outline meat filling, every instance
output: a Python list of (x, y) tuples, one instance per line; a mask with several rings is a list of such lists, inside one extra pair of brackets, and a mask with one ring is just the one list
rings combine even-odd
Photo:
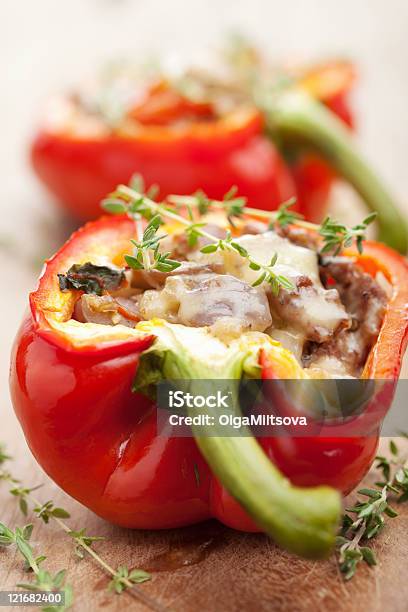
[(223, 319), (233, 320), (239, 336), (243, 331), (263, 331), (272, 325), (272, 320), (266, 294), (262, 289), (255, 288), (231, 275), (211, 274), (185, 275), (176, 275), (168, 278), (162, 291), (147, 290), (143, 295), (140, 304), (140, 309), (143, 319), (162, 318), (171, 322), (196, 327), (211, 326)]
[(95, 323), (105, 325), (114, 325), (121, 324), (130, 327), (134, 327), (136, 323), (141, 320), (140, 312), (138, 303), (141, 295), (135, 295), (130, 298), (118, 297), (114, 298), (110, 295), (98, 296), (90, 294), (83, 294), (76, 303), (74, 311), (74, 316), (76, 320), (85, 323)]
[(183, 261), (180, 266), (173, 271), (165, 273), (154, 269), (148, 270), (132, 270), (130, 283), (133, 288), (140, 289), (162, 289), (167, 279), (174, 276), (199, 274), (217, 272), (222, 272), (221, 267), (216, 265), (200, 265), (193, 262)]
[(378, 337), (384, 315), (387, 300), (386, 293), (374, 279), (359, 268), (348, 258), (338, 257), (322, 259), (321, 274), (324, 283), (335, 287), (351, 318), (351, 327), (340, 331), (328, 342), (318, 345), (311, 346), (304, 356), (304, 364), (317, 367), (327, 364), (329, 359), (331, 363), (342, 362), (350, 376), (360, 373), (367, 359), (370, 350)]
[(277, 296), (269, 292), (268, 295), (272, 313), (281, 321), (281, 327), (288, 327), (301, 333), (305, 340), (321, 343), (329, 340), (341, 330), (349, 327), (350, 319), (340, 299), (336, 289), (327, 290), (313, 283), (308, 276), (300, 276), (295, 280), (293, 292), (282, 288)]
[(180, 266), (170, 273), (164, 273), (157, 270), (127, 270), (126, 283), (115, 292), (103, 295), (83, 294), (77, 302), (73, 316), (80, 322), (134, 327), (139, 320), (164, 319), (170, 322), (195, 327), (210, 327), (213, 334), (226, 341), (249, 331), (266, 332), (293, 352), (304, 367), (329, 371), (335, 375), (358, 376), (379, 333), (387, 300), (386, 293), (374, 279), (345, 257), (327, 257), (318, 259), (316, 239), (303, 229), (291, 226), (275, 231), (262, 231), (263, 223), (259, 223), (242, 236), (236, 239), (255, 260), (266, 266), (275, 252), (279, 255), (273, 269), (276, 273), (286, 277), (293, 285), (293, 289), (281, 287), (277, 296), (266, 281), (255, 287), (251, 286), (259, 275), (258, 271), (250, 269), (246, 260), (235, 251), (225, 250), (210, 254), (202, 254), (199, 249), (200, 245), (189, 246), (184, 236), (179, 241), (177, 236), (168, 237), (182, 261)]

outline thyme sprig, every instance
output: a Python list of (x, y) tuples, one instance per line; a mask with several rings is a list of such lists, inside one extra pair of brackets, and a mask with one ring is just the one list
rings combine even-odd
[(348, 248), (355, 242), (357, 249), (360, 254), (363, 252), (363, 242), (367, 228), (377, 217), (377, 213), (375, 211), (369, 215), (360, 223), (349, 229), (344, 225), (328, 217), (324, 221), (318, 231), (323, 238), (324, 244), (321, 249), (321, 253), (333, 252), (335, 257), (343, 248)]
[(17, 583), (17, 586), (26, 590), (33, 591), (45, 591), (50, 592), (56, 590), (62, 591), (65, 596), (64, 606), (48, 606), (42, 609), (47, 612), (54, 612), (66, 610), (73, 604), (73, 593), (72, 588), (69, 584), (65, 583), (66, 570), (64, 569), (59, 571), (54, 575), (39, 566), (47, 558), (43, 555), (35, 557), (33, 548), (30, 543), (30, 539), (33, 531), (33, 524), (28, 524), (23, 527), (16, 527), (14, 531), (4, 524), (0, 522), (0, 547), (5, 547), (14, 546), (23, 559), (25, 572), (31, 570), (34, 574), (34, 580), (30, 582)]
[[(131, 218), (135, 220), (143, 217), (154, 223), (157, 227), (163, 223), (163, 218), (167, 218), (185, 226), (187, 238), (190, 245), (194, 246), (200, 237), (205, 238), (211, 242), (200, 249), (202, 253), (214, 253), (219, 250), (234, 252), (247, 260), (249, 269), (261, 272), (252, 285), (257, 286), (264, 282), (269, 283), (274, 294), (278, 293), (281, 287), (292, 291), (294, 287), (288, 278), (275, 273), (272, 269), (277, 260), (277, 254), (273, 255), (267, 265), (255, 260), (241, 244), (233, 240), (230, 231), (223, 240), (218, 238), (205, 229), (205, 224), (196, 222), (190, 212), (188, 219), (164, 204), (155, 202), (143, 194), (136, 191), (125, 185), (120, 185), (110, 197), (102, 202), (103, 209), (113, 214), (121, 214), (126, 213)], [(125, 256), (128, 265), (137, 269), (149, 269), (149, 262), (145, 262), (143, 256), (147, 249), (151, 248), (149, 243), (145, 248), (142, 242), (132, 242), (138, 249), (136, 256)], [(232, 201), (234, 208), (229, 210), (230, 215), (238, 216), (242, 214), (243, 202), (238, 202), (234, 197), (236, 190), (232, 190), (225, 195), (223, 206), (226, 201), (230, 207)], [(190, 207), (190, 202), (182, 202), (185, 206)], [(154, 247), (158, 252), (158, 241)], [(198, 208), (200, 200), (195, 201)], [(163, 255), (167, 257), (169, 253)]]
[[(294, 285), (287, 277), (275, 273), (273, 269), (277, 261), (278, 254), (274, 253), (267, 265), (253, 259), (245, 248), (238, 242), (232, 239), (230, 231), (223, 240), (218, 238), (205, 229), (206, 224), (193, 216), (195, 211), (202, 215), (214, 210), (222, 210), (226, 215), (229, 223), (234, 227), (234, 220), (246, 214), (267, 220), (269, 229), (273, 229), (277, 223), (281, 228), (293, 224), (317, 231), (324, 240), (320, 253), (332, 252), (335, 256), (345, 247), (349, 247), (355, 240), (358, 251), (362, 252), (366, 229), (375, 219), (376, 213), (369, 214), (360, 224), (350, 228), (328, 217), (321, 226), (304, 221), (301, 215), (291, 209), (297, 199), (292, 198), (282, 204), (277, 211), (271, 212), (246, 207), (246, 198), (236, 197), (237, 187), (232, 187), (221, 201), (208, 198), (202, 190), (190, 196), (169, 195), (165, 203), (158, 203), (134, 187), (143, 188), (143, 180), (138, 174), (131, 181), (130, 186), (121, 185), (100, 204), (110, 214), (125, 214), (134, 220), (139, 234), (141, 217), (149, 221), (141, 239), (131, 241), (135, 248), (134, 254), (124, 256), (130, 268), (142, 270), (156, 269), (166, 273), (175, 270), (181, 263), (169, 258), (170, 253), (161, 253), (159, 248), (160, 242), (167, 234), (157, 235), (160, 225), (164, 224), (164, 219), (169, 219), (185, 226), (185, 232), (189, 247), (196, 246), (200, 237), (209, 240), (210, 244), (204, 246), (199, 250), (203, 253), (214, 253), (220, 250), (235, 252), (247, 261), (249, 268), (260, 273), (252, 285), (257, 286), (265, 282), (270, 285), (275, 296), (283, 288), (290, 291), (294, 289)], [(187, 210), (187, 217), (178, 213), (181, 206)], [(169, 207), (168, 202), (174, 207)]]
[[(283, 228), (293, 224), (306, 229), (317, 231), (324, 240), (319, 252), (323, 253), (332, 252), (335, 256), (344, 248), (348, 248), (355, 242), (359, 252), (363, 253), (363, 242), (366, 238), (366, 228), (377, 218), (377, 213), (373, 212), (360, 223), (350, 228), (328, 216), (320, 226), (304, 220), (301, 214), (291, 210), (296, 202), (296, 198), (290, 198), (289, 200), (281, 204), (278, 210), (272, 212), (255, 209), (242, 204), (234, 210), (234, 217), (248, 215), (262, 219), (268, 222), (268, 228), (273, 230), (276, 224)], [(211, 210), (221, 210), (229, 215), (226, 205), (229, 201), (224, 198), (222, 201), (210, 199), (201, 191), (189, 196), (170, 195), (167, 200), (174, 205), (195, 207), (204, 214)]]
[[(408, 470), (407, 463), (408, 459), (407, 455), (401, 455), (397, 445), (393, 440), (391, 440), (389, 446), (391, 454), (391, 459), (381, 456), (376, 457), (377, 462), (376, 467), (381, 470), (383, 479), (375, 484), (381, 487), (386, 486), (389, 491), (397, 496), (397, 503), (402, 503), (408, 500)], [(407, 434), (402, 433), (401, 435), (406, 438)]]
[[(126, 590), (149, 608), (158, 612), (163, 612), (163, 607), (134, 585), (151, 579), (151, 575), (143, 570), (136, 569), (130, 570), (123, 565), (115, 569), (100, 556), (93, 548), (93, 544), (98, 541), (105, 540), (100, 536), (95, 536), (87, 534), (84, 528), (75, 531), (62, 519), (70, 517), (69, 513), (62, 508), (54, 506), (52, 501), (42, 503), (33, 495), (33, 491), (39, 487), (27, 488), (5, 468), (4, 464), (12, 459), (11, 455), (6, 454), (4, 445), (0, 444), (0, 480), (19, 485), (13, 489), (18, 489), (19, 493), (12, 492), (13, 496), (23, 500), (27, 503), (22, 507), (19, 503), (20, 509), (25, 516), (28, 512), (30, 503), (32, 512), (47, 525), (52, 520), (73, 540), (75, 555), (82, 560), (86, 552), (111, 578), (107, 588), (119, 594)], [(47, 582), (58, 580), (58, 574), (53, 577), (47, 572), (43, 572), (39, 565), (45, 558), (44, 556), (34, 557), (32, 551), (24, 543), (20, 546), (25, 550), (26, 556), (24, 557), (26, 566), (34, 571), (33, 566), (38, 568), (34, 582), (30, 584), (31, 590), (41, 589)], [(0, 546), (13, 544), (13, 539), (7, 544), (2, 538), (10, 539), (12, 531), (0, 523)], [(33, 527), (29, 525), (23, 528), (17, 528), (14, 534), (18, 535), (18, 542), (21, 543), (22, 539), (21, 533), (28, 540)], [(72, 591), (70, 600), (66, 594), (66, 601), (72, 601)], [(27, 584), (17, 586), (29, 588)], [(46, 607), (51, 612), (53, 608)]]
[(159, 245), (161, 240), (166, 237), (167, 234), (157, 235), (158, 229), (162, 223), (160, 215), (155, 215), (149, 222), (144, 231), (143, 236), (141, 241), (131, 240), (135, 248), (133, 255), (125, 255), (125, 259), (129, 266), (134, 269), (144, 270), (148, 271), (154, 269), (165, 273), (172, 271), (180, 266), (180, 262), (173, 260), (169, 258), (170, 252), (162, 253), (159, 250)]
[(142, 583), (151, 579), (151, 575), (143, 570), (138, 569), (130, 570), (124, 566), (120, 566), (113, 577), (108, 586), (108, 589), (117, 593), (120, 594), (127, 588), (129, 582), (135, 584)]
[(319, 226), (303, 220), (303, 216), (289, 209), (298, 201), (293, 197), (281, 204), (278, 210), (274, 211), (269, 211), (253, 208), (246, 205), (247, 200), (243, 197), (236, 198), (232, 197), (236, 192), (236, 186), (225, 194), (223, 200), (210, 199), (201, 189), (190, 196), (172, 194), (167, 197), (167, 201), (178, 208), (185, 207), (191, 207), (197, 209), (200, 215), (204, 215), (211, 211), (219, 210), (226, 214), (228, 219), (232, 218), (237, 218), (247, 215), (262, 219), (269, 223), (269, 227), (272, 228), (276, 222), (282, 227), (291, 223), (296, 223), (307, 229), (312, 229), (316, 230)]
[(408, 458), (401, 456), (396, 444), (392, 439), (389, 446), (392, 456), (392, 460), (382, 456), (377, 457), (376, 468), (382, 471), (383, 480), (375, 483), (376, 488), (362, 488), (357, 493), (362, 497), (351, 507), (347, 508), (343, 518), (341, 529), (336, 541), (339, 549), (339, 566), (345, 580), (351, 579), (355, 575), (359, 562), (364, 561), (370, 566), (377, 565), (376, 557), (373, 549), (366, 544), (381, 532), (385, 525), (386, 517), (395, 518), (398, 514), (390, 504), (390, 498), (393, 494), (399, 496), (396, 502), (400, 503), (408, 499), (408, 469), (405, 465)]
[(256, 280), (251, 285), (255, 287), (265, 282), (270, 285), (274, 295), (278, 295), (281, 287), (292, 291), (294, 287), (290, 280), (282, 275), (277, 275), (272, 269), (278, 259), (278, 254), (274, 253), (271, 258), (269, 264), (262, 264), (253, 259), (245, 248), (239, 243), (233, 240), (230, 232), (228, 231), (225, 239), (219, 239), (216, 243), (212, 243), (201, 248), (200, 251), (205, 254), (214, 253), (220, 250), (228, 250), (237, 252), (242, 257), (246, 259), (251, 270), (259, 271), (260, 273)]
[[(34, 487), (28, 488), (21, 486), (16, 486), (9, 490), (11, 494), (19, 499), (19, 505), (20, 509), (24, 516), (27, 516), (28, 512), (28, 507), (27, 498), (29, 494), (42, 486), (40, 485)], [(15, 479), (5, 478), (3, 476), (2, 480), (8, 480), (18, 485), (19, 481)], [(10, 474), (7, 476), (11, 476)]]
[(59, 507), (55, 507), (53, 502), (50, 500), (40, 505), (37, 505), (33, 510), (42, 521), (46, 524), (48, 524), (51, 518), (70, 518), (70, 514), (63, 508)]
[[(297, 200), (294, 197), (285, 202), (281, 205), (276, 213), (275, 222), (282, 228), (288, 225), (293, 224), (302, 219), (303, 219), (303, 215), (292, 210), (289, 209), (294, 206)], [(269, 225), (272, 227), (273, 222)]]

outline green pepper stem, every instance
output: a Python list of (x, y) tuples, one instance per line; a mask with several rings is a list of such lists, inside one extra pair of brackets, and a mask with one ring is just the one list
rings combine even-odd
[(349, 131), (340, 120), (320, 103), (305, 93), (297, 90), (291, 90), (261, 101), (259, 105), (265, 113), (267, 130), (283, 142), (296, 141), (305, 144), (318, 151), (342, 177), (350, 183), (364, 200), (367, 206), (378, 214), (379, 239), (402, 253), (406, 253), (408, 248), (408, 240), (406, 223), (392, 197), (377, 175), (357, 150)]
[[(224, 429), (223, 437), (215, 437), (216, 426), (211, 425), (206, 433), (206, 426), (200, 426), (199, 431), (193, 430), (197, 444), (212, 470), (229, 492), (247, 512), (260, 527), (285, 549), (307, 558), (320, 558), (328, 555), (333, 547), (341, 509), (340, 494), (332, 488), (325, 486), (306, 488), (295, 487), (280, 472), (267, 456), (257, 441), (245, 427), (241, 427), (240, 434), (231, 427), (231, 435), (226, 438)], [(213, 415), (217, 423), (216, 409)], [(238, 407), (234, 414), (240, 414)], [(194, 416), (194, 409), (189, 415)]]

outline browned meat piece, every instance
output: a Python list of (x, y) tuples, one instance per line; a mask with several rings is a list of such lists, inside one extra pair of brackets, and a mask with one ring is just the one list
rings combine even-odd
[(129, 298), (120, 297), (114, 298), (108, 295), (98, 296), (91, 294), (83, 294), (76, 304), (74, 311), (74, 318), (79, 321), (84, 323), (89, 322), (104, 325), (114, 325), (121, 324), (130, 327), (134, 327), (137, 321), (141, 320), (139, 309), (139, 304), (140, 296)]
[[(168, 236), (161, 242), (161, 251), (167, 251), (171, 253), (171, 257), (179, 261), (187, 259), (187, 256), (194, 251), (198, 250), (212, 241), (205, 237), (200, 237), (194, 247), (191, 247), (188, 243), (188, 239), (185, 233), (175, 234)], [(207, 223), (202, 229), (208, 232), (216, 238), (225, 238), (226, 234), (226, 230), (218, 225), (211, 223)]]
[(283, 323), (283, 327), (297, 330), (302, 334), (305, 340), (321, 343), (329, 340), (338, 330), (350, 326), (349, 317), (345, 310), (338, 293), (335, 289), (327, 290), (313, 283), (309, 277), (302, 275), (296, 278), (296, 289), (292, 291), (281, 288), (277, 296), (269, 294), (269, 300), (273, 316), (278, 318)]
[(157, 270), (151, 270), (147, 271), (143, 270), (132, 270), (131, 279), (131, 287), (141, 289), (161, 289), (169, 276), (191, 275), (216, 272), (221, 271), (220, 266), (213, 264), (209, 265), (199, 264), (192, 262), (183, 261), (180, 266), (171, 272), (161, 272)]
[(298, 226), (292, 225), (281, 227), (276, 223), (275, 231), (281, 236), (286, 238), (296, 245), (304, 247), (312, 250), (317, 251), (319, 247), (319, 239), (317, 235), (307, 231), (306, 229)]
[(156, 317), (165, 319), (169, 321), (195, 327), (212, 325), (221, 319), (234, 319), (241, 332), (245, 330), (263, 331), (270, 326), (272, 322), (268, 302), (265, 293), (262, 289), (254, 288), (248, 284), (232, 276), (212, 273), (193, 276), (174, 276), (167, 278), (163, 291), (146, 291), (141, 300), (140, 307), (143, 318), (148, 319)]
[(264, 222), (257, 220), (253, 219), (247, 221), (242, 228), (242, 235), (255, 235), (263, 233), (268, 231), (268, 225)]
[(378, 336), (384, 315), (387, 299), (385, 292), (374, 279), (359, 268), (348, 258), (334, 257), (322, 260), (321, 273), (323, 283), (336, 288), (347, 311), (351, 315), (352, 323), (350, 329), (340, 331), (331, 341), (318, 347), (314, 347), (307, 359), (307, 364), (318, 366), (320, 362), (328, 357), (336, 359), (345, 365), (350, 375), (359, 375), (366, 361), (369, 352)]

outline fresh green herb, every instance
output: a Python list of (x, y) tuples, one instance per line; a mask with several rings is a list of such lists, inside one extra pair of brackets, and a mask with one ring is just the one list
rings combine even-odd
[(75, 553), (78, 558), (83, 559), (84, 557), (84, 551), (86, 547), (91, 547), (94, 542), (104, 540), (105, 538), (101, 536), (90, 536), (86, 534), (85, 528), (78, 531), (70, 531), (66, 533), (75, 540), (76, 544), (75, 549)]
[(384, 512), (390, 516), (395, 516), (394, 512), (387, 503), (387, 490), (385, 486), (382, 490), (370, 489), (362, 489), (358, 491), (359, 494), (368, 498), (367, 500), (359, 501), (352, 508), (347, 508), (347, 512), (357, 516), (354, 521), (349, 514), (344, 516), (341, 532), (337, 539), (337, 544), (339, 547), (339, 559), (340, 569), (346, 581), (353, 577), (356, 571), (358, 563), (364, 560), (370, 565), (376, 565), (376, 560), (374, 552), (371, 548), (359, 545), (361, 541), (368, 540), (377, 535), (384, 525)]
[(228, 221), (234, 228), (234, 218), (240, 218), (244, 214), (244, 210), (247, 200), (245, 197), (235, 197), (238, 189), (235, 185), (224, 195), (223, 202)]
[(66, 274), (58, 274), (60, 291), (72, 289), (82, 290), (86, 293), (91, 294), (102, 295), (104, 291), (109, 291), (116, 290), (121, 284), (125, 278), (124, 271), (106, 266), (99, 266), (87, 261), (85, 264), (73, 264)]
[[(397, 503), (402, 503), (408, 500), (408, 467), (406, 466), (408, 458), (406, 455), (401, 455), (397, 445), (392, 439), (389, 446), (392, 457), (391, 460), (383, 456), (377, 456), (376, 459), (377, 462), (376, 467), (382, 472), (382, 481), (376, 482), (376, 486), (382, 487), (386, 486), (390, 492), (396, 496)], [(402, 437), (407, 437), (407, 434), (402, 433)]]
[(0, 466), (6, 462), (7, 461), (11, 459), (11, 458), (6, 452), (4, 445), (0, 444)]
[(202, 207), (202, 215), (211, 210), (221, 210), (227, 213), (230, 223), (232, 217), (238, 217), (244, 214), (265, 219), (268, 223), (268, 229), (274, 229), (276, 222), (281, 228), (291, 224), (295, 224), (304, 228), (316, 231), (324, 238), (324, 244), (320, 252), (324, 253), (330, 251), (337, 255), (343, 247), (349, 247), (355, 241), (359, 252), (362, 252), (366, 228), (376, 219), (377, 213), (370, 213), (363, 221), (352, 228), (347, 227), (328, 217), (321, 226), (303, 220), (302, 215), (289, 209), (296, 203), (296, 198), (292, 198), (282, 204), (277, 211), (269, 212), (251, 208), (239, 201), (236, 207), (232, 210), (227, 210), (229, 194), (225, 195), (222, 201), (210, 199), (201, 191), (198, 197), (197, 192), (191, 196), (170, 195), (167, 200), (176, 206), (189, 206), (198, 208)]
[(253, 259), (245, 248), (239, 243), (232, 239), (230, 232), (227, 232), (226, 239), (219, 239), (216, 243), (212, 243), (200, 249), (202, 253), (213, 253), (219, 250), (224, 250), (235, 251), (243, 258), (247, 260), (249, 268), (260, 273), (258, 277), (251, 285), (255, 287), (260, 285), (264, 282), (268, 283), (271, 287), (273, 294), (278, 295), (280, 288), (284, 288), (290, 291), (295, 289), (293, 285), (285, 276), (275, 274), (272, 268), (276, 263), (278, 256), (277, 252), (272, 256), (269, 264), (262, 264)]
[(197, 190), (193, 196), (200, 215), (204, 215), (208, 213), (211, 207), (211, 201), (207, 196), (202, 190)]
[(63, 606), (48, 606), (43, 608), (43, 612), (56, 612), (66, 610), (72, 606), (73, 600), (73, 593), (71, 585), (64, 584), (66, 574), (66, 570), (61, 570), (54, 575), (47, 571), (40, 569), (35, 575), (33, 582), (24, 583), (20, 583), (16, 586), (32, 591), (47, 591), (60, 590), (65, 594), (64, 601), (65, 602)]
[(145, 182), (143, 177), (140, 173), (136, 173), (132, 175), (132, 176), (129, 183), (130, 188), (140, 193), (145, 193), (146, 189), (145, 188)]
[[(16, 478), (9, 473), (0, 468), (0, 480), (16, 483), (20, 485), (10, 491), (13, 496), (24, 499), (25, 503), (22, 508), (20, 502), (20, 508), (24, 515), (28, 513), (28, 502), (32, 501), (32, 508), (36, 515), (47, 524), (52, 520), (74, 541), (75, 545), (74, 551), (76, 556), (83, 560), (85, 552), (91, 557), (112, 577), (112, 581), (119, 586), (112, 589), (119, 593), (127, 589), (132, 589), (131, 593), (148, 607), (159, 612), (163, 612), (163, 608), (146, 594), (133, 586), (137, 583), (143, 582), (151, 578), (150, 574), (142, 570), (135, 569), (130, 571), (122, 566), (116, 570), (103, 559), (93, 548), (93, 543), (105, 539), (100, 536), (92, 536), (87, 534), (84, 528), (77, 531), (72, 530), (62, 519), (69, 518), (69, 513), (63, 508), (55, 507), (52, 501), (42, 503), (33, 496), (33, 491), (40, 487), (27, 488), (23, 486), (20, 480)], [(64, 610), (72, 604), (72, 588), (62, 584), (65, 576), (65, 571), (59, 572), (54, 576), (40, 568), (40, 564), (47, 558), (42, 555), (35, 557), (29, 541), (33, 528), (31, 524), (13, 531), (0, 522), (0, 546), (9, 546), (15, 544), (24, 558), (25, 568), (34, 572), (35, 576), (33, 583), (18, 584), (20, 587), (32, 590), (43, 590), (62, 589), (65, 593), (65, 608), (61, 607), (55, 608), (55, 612), (59, 610)], [(7, 461), (12, 459), (5, 451), (4, 445), (0, 444), (0, 467)], [(53, 607), (46, 607), (45, 612), (54, 612)]]
[(52, 501), (48, 501), (43, 504), (34, 508), (34, 511), (37, 515), (44, 523), (48, 524), (51, 517), (64, 518), (70, 518), (70, 514), (64, 509), (60, 507), (55, 507)]
[[(31, 488), (27, 488), (20, 486), (15, 487), (10, 489), (10, 493), (14, 496), (19, 498), (19, 505), (20, 509), (24, 516), (27, 516), (28, 510), (28, 506), (27, 499), (31, 492), (36, 490), (42, 486), (40, 485)], [(15, 484), (19, 482), (18, 480), (14, 480)]]
[[(254, 281), (253, 286), (259, 285), (263, 282), (269, 283), (274, 294), (278, 293), (281, 287), (292, 291), (294, 287), (290, 280), (283, 276), (275, 274), (272, 269), (277, 260), (277, 255), (273, 256), (268, 264), (263, 264), (253, 259), (245, 248), (237, 242), (233, 240), (230, 233), (223, 239), (219, 239), (204, 229), (204, 225), (193, 220), (183, 217), (167, 206), (152, 201), (144, 195), (137, 192), (126, 186), (122, 185), (117, 188), (114, 197), (121, 196), (126, 207), (128, 216), (136, 220), (141, 216), (150, 219), (149, 225), (153, 228), (146, 242), (144, 234), (141, 242), (131, 241), (136, 247), (136, 255), (124, 256), (129, 266), (138, 269), (149, 269), (158, 264), (164, 272), (171, 271), (177, 262), (167, 259), (169, 253), (163, 254), (164, 262), (154, 259), (153, 265), (147, 252), (150, 248), (159, 258), (158, 243), (162, 237), (157, 237), (156, 232), (163, 218), (168, 218), (184, 225), (189, 244), (195, 245), (200, 237), (210, 239), (211, 243), (201, 248), (201, 253), (213, 253), (219, 250), (226, 250), (235, 252), (246, 259), (250, 268), (260, 272), (259, 277)], [(234, 199), (235, 190), (229, 191), (223, 201), (233, 205), (234, 209), (229, 212), (235, 216), (242, 214), (241, 203)], [(180, 196), (180, 205), (191, 206), (191, 201), (184, 201)]]
[(192, 248), (196, 246), (198, 242), (199, 237), (202, 235), (201, 228), (205, 227), (206, 223), (192, 223), (188, 226), (187, 226), (185, 231), (187, 236), (187, 242), (189, 247)]
[(269, 229), (274, 229), (274, 221), (283, 228), (288, 225), (293, 224), (297, 221), (303, 218), (303, 216), (289, 209), (294, 206), (297, 200), (294, 196), (287, 201), (281, 204), (279, 208), (273, 221), (269, 224)]
[(109, 584), (108, 589), (117, 593), (120, 594), (129, 587), (129, 583), (133, 583), (133, 584), (145, 582), (151, 580), (151, 575), (147, 572), (138, 569), (130, 570), (124, 566), (119, 566), (115, 574)]
[[(189, 196), (170, 195), (167, 200), (178, 208), (182, 207), (195, 208), (200, 215), (204, 215), (213, 210), (221, 210), (225, 213), (230, 224), (234, 227), (234, 218), (239, 218), (249, 210), (246, 206), (247, 198), (243, 197), (235, 197), (237, 192), (237, 187), (233, 186), (224, 196), (222, 200), (216, 200), (210, 199), (201, 189)], [(262, 211), (256, 211), (262, 215)]]
[(139, 270), (150, 270), (154, 269), (163, 272), (170, 272), (177, 268), (181, 265), (180, 262), (173, 260), (169, 258), (170, 253), (161, 253), (159, 250), (159, 242), (167, 236), (164, 234), (157, 237), (157, 232), (162, 222), (160, 215), (155, 215), (148, 224), (143, 233), (143, 237), (141, 241), (131, 240), (135, 248), (133, 255), (125, 255), (125, 259), (127, 263), (131, 268)]
[(17, 586), (24, 589), (32, 591), (37, 591), (41, 590), (46, 591), (61, 590), (65, 595), (65, 602), (64, 606), (53, 607), (55, 606), (43, 608), (44, 611), (49, 612), (59, 610), (65, 610), (72, 606), (73, 598), (73, 593), (70, 585), (64, 584), (65, 578), (66, 570), (62, 570), (53, 576), (47, 571), (41, 568), (40, 565), (46, 558), (43, 554), (35, 558), (33, 549), (29, 541), (31, 537), (33, 529), (33, 524), (28, 524), (21, 528), (17, 526), (14, 531), (2, 523), (0, 523), (0, 546), (6, 547), (14, 545), (24, 560), (24, 567), (26, 571), (32, 571), (34, 574), (34, 581), (25, 583), (18, 583)]
[(29, 542), (33, 529), (33, 524), (28, 524), (21, 528), (16, 526), (15, 532), (2, 523), (0, 523), (0, 546), (7, 547), (14, 544), (27, 562), (30, 568), (34, 571), (38, 571), (38, 566), (33, 555), (33, 552)]
[(346, 513), (343, 517), (342, 526), (336, 543), (339, 549), (339, 566), (345, 580), (351, 579), (355, 575), (359, 562), (364, 561), (371, 566), (376, 564), (376, 557), (372, 548), (367, 545), (370, 540), (379, 534), (384, 527), (386, 517), (394, 518), (399, 514), (389, 505), (389, 499), (392, 494), (399, 495), (397, 500), (399, 503), (408, 499), (408, 470), (405, 466), (407, 458), (400, 455), (397, 445), (394, 441), (390, 441), (390, 449), (393, 459), (388, 459), (382, 456), (377, 457), (376, 468), (381, 470), (383, 478), (381, 482), (376, 482), (376, 488), (363, 488), (357, 492), (364, 498), (357, 501), (354, 506), (346, 509)]
[(324, 221), (319, 230), (319, 234), (323, 237), (324, 245), (321, 250), (321, 253), (333, 252), (333, 255), (337, 255), (343, 248), (349, 247), (355, 242), (360, 255), (363, 251), (363, 242), (365, 239), (365, 234), (367, 227), (377, 218), (377, 213), (374, 212), (369, 215), (360, 223), (349, 229), (344, 225), (328, 217)]

